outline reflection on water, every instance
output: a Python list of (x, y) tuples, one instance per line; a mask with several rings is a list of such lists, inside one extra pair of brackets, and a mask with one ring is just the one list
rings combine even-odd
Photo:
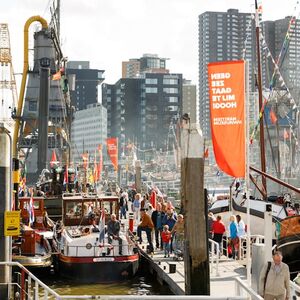
[(162, 286), (155, 280), (155, 276), (151, 276), (151, 274), (144, 274), (140, 271), (133, 279), (123, 282), (103, 284), (83, 284), (73, 283), (69, 280), (63, 279), (55, 279), (47, 282), (43, 281), (51, 288), (59, 294), (62, 295), (147, 295), (170, 295), (172, 294), (168, 288), (164, 285)]

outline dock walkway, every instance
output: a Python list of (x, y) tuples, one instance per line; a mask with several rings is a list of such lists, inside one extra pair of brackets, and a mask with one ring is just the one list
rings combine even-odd
[[(147, 244), (144, 243), (138, 246), (144, 258), (149, 262), (150, 272), (151, 273), (157, 276), (157, 280), (162, 284), (167, 284), (172, 292), (176, 295), (185, 295), (185, 283), (184, 264), (183, 260), (178, 261), (173, 259), (173, 257), (168, 258), (164, 258), (164, 254), (162, 250), (156, 250), (153, 256), (146, 253), (146, 248)], [(224, 296), (224, 292), (226, 291), (226, 296), (236, 296), (235, 281), (236, 276), (237, 277), (246, 282), (246, 268), (237, 261), (235, 260), (229, 260), (225, 257), (219, 261), (218, 270), (218, 275), (215, 270), (211, 270), (210, 275), (210, 288), (211, 296), (219, 297)]]

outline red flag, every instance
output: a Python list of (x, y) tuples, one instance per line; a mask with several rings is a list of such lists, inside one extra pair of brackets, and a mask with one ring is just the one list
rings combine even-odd
[(208, 148), (207, 147), (204, 153), (204, 158), (208, 158), (209, 154)]
[(233, 177), (245, 177), (246, 150), (245, 137), (245, 61), (228, 61), (226, 62), (217, 62), (208, 64), (208, 72), (210, 99), (211, 131), (214, 152), (217, 164), (222, 171)]
[(118, 170), (118, 139), (114, 137), (112, 138), (108, 138), (106, 139), (107, 151), (113, 165), (115, 170)]
[(94, 166), (94, 176), (93, 174), (94, 178), (94, 179), (95, 184), (98, 180), (98, 169), (97, 164), (96, 153), (96, 149), (95, 151)]
[(88, 159), (89, 161), (88, 154), (89, 153), (83, 153), (82, 156), (83, 162), (83, 166), (86, 170), (88, 166)]
[(68, 184), (68, 165), (66, 165), (66, 167), (64, 175), (64, 180), (63, 184), (66, 185), (64, 184)]
[(284, 128), (283, 138), (285, 139), (289, 139), (289, 135), (288, 131)]
[(272, 124), (276, 124), (277, 120), (278, 120), (276, 115), (274, 111), (271, 109), (270, 112), (270, 119), (272, 123)]
[(50, 162), (50, 167), (53, 168), (54, 164), (58, 163), (56, 153), (54, 148), (52, 151), (51, 161)]
[(102, 149), (102, 145), (100, 145), (98, 146), (99, 156), (99, 161), (97, 173), (99, 174), (97, 174), (98, 176), (98, 180), (101, 180), (101, 177), (103, 165), (103, 160)]

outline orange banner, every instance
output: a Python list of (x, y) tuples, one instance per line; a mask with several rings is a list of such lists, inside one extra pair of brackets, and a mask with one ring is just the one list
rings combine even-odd
[(99, 156), (99, 162), (97, 171), (98, 175), (97, 173), (98, 180), (100, 180), (101, 182), (102, 176), (103, 160), (102, 149), (102, 145), (100, 145), (98, 146)]
[(106, 140), (107, 152), (110, 158), (115, 170), (118, 170), (118, 139), (116, 138), (107, 138)]
[(208, 64), (208, 72), (210, 100), (211, 133), (215, 158), (219, 168), (227, 174), (236, 177), (245, 177), (245, 115), (245, 61), (231, 61), (229, 62), (218, 62)]

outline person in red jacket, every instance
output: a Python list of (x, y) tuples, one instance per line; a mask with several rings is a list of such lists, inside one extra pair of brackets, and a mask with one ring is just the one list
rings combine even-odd
[(221, 246), (223, 235), (226, 230), (226, 228), (224, 224), (220, 215), (218, 215), (215, 221), (214, 221), (212, 226), (213, 240), (219, 244), (221, 250)]

